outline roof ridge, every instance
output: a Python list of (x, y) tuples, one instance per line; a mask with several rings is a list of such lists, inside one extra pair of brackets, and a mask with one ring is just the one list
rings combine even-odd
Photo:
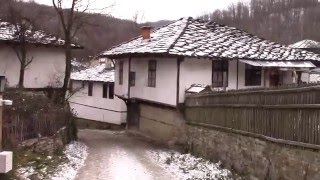
[[(99, 53), (98, 53), (99, 55), (97, 56), (103, 56), (104, 52), (106, 52), (112, 49), (119, 47), (124, 44), (128, 43), (141, 37), (142, 37), (142, 35), (138, 35), (140, 36), (137, 36), (126, 41), (117, 45), (113, 46), (110, 48)], [(178, 21), (183, 19), (181, 17), (180, 19), (173, 21), (167, 24), (161, 26), (155, 29), (153, 29), (151, 33), (165, 27), (177, 22)]]
[[(170, 49), (172, 49), (178, 41), (180, 38), (185, 32), (190, 23), (189, 21), (193, 19), (192, 17), (188, 17), (187, 20), (185, 27), (183, 29), (175, 40), (169, 47), (167, 50), (167, 53), (169, 53)], [(183, 20), (183, 18), (181, 18), (177, 21), (182, 20)]]

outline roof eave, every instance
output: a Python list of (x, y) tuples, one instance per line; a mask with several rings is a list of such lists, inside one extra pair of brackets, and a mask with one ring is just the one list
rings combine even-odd
[[(27, 42), (27, 44), (37, 46), (49, 47), (64, 48), (64, 45), (51, 44), (39, 43), (35, 43)], [(11, 40), (0, 40), (0, 44), (10, 44), (14, 45), (19, 44), (19, 42)], [(72, 45), (71, 48), (74, 49), (84, 49), (84, 46), (76, 45)]]

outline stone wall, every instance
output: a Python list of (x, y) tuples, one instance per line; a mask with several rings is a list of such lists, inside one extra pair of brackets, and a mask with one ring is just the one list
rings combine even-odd
[(114, 124), (112, 124), (105, 122), (98, 121), (85, 119), (81, 118), (77, 118), (76, 121), (77, 128), (82, 129), (103, 129), (120, 130), (125, 129), (125, 124), (120, 125)]
[(304, 179), (320, 179), (320, 153), (305, 149), (301, 149), (290, 147), (286, 147), (282, 145), (264, 141), (258, 139), (237, 134), (229, 133), (201, 127), (186, 125), (186, 131), (188, 138), (188, 144), (191, 151), (195, 154), (205, 157), (214, 161), (221, 161), (226, 168), (233, 169), (241, 175), (243, 175), (249, 179), (286, 179), (290, 180), (297, 179), (297, 180)]
[(139, 130), (143, 133), (149, 136), (162, 142), (174, 141), (176, 143), (181, 143), (183, 140), (184, 134), (184, 126), (185, 122), (182, 113), (175, 109), (170, 108), (166, 108), (148, 105), (140, 104)]

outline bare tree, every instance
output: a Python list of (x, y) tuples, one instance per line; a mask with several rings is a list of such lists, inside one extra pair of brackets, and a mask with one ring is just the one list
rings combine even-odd
[(93, 25), (88, 18), (92, 17), (88, 14), (91, 10), (93, 12), (102, 11), (107, 8), (94, 9), (90, 9), (91, 4), (90, 0), (52, 0), (52, 3), (57, 14), (59, 18), (64, 36), (65, 42), (64, 47), (65, 51), (66, 63), (65, 76), (63, 85), (62, 90), (61, 99), (65, 97), (69, 86), (68, 86), (72, 68), (71, 67), (71, 62), (73, 57), (72, 50), (73, 46), (72, 42), (74, 41), (77, 34), (84, 26), (88, 26)]
[[(67, 6), (68, 1), (66, 0), (52, 0), (52, 3), (56, 12), (58, 15), (61, 24), (65, 42), (64, 46), (66, 62), (65, 75), (62, 89), (61, 98), (65, 99), (64, 98), (68, 89), (68, 85), (71, 73), (72, 50), (72, 43), (74, 39), (75, 36), (84, 23), (81, 18), (82, 14), (78, 13), (77, 12), (80, 7), (82, 3), (82, 0), (72, 0), (69, 2), (70, 6), (66, 8), (64, 8), (66, 4)], [(88, 10), (89, 4), (84, 9), (82, 12), (84, 12)]]
[(25, 71), (28, 66), (32, 63), (33, 57), (28, 56), (28, 51), (27, 49), (28, 43), (27, 41), (29, 37), (33, 36), (32, 25), (31, 20), (23, 16), (18, 9), (16, 9), (13, 3), (9, 6), (9, 15), (8, 19), (12, 24), (10, 28), (12, 32), (11, 33), (13, 34), (13, 38), (16, 43), (13, 44), (12, 47), (17, 56), (20, 63), (20, 71), (19, 78), (18, 87), (20, 90), (24, 88), (24, 81)]

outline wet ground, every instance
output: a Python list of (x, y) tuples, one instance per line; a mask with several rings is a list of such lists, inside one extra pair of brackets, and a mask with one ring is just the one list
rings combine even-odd
[(147, 150), (156, 149), (154, 145), (145, 141), (140, 138), (121, 132), (116, 132), (100, 130), (79, 130), (79, 140), (87, 144), (89, 148), (89, 154), (85, 162), (85, 166), (78, 173), (76, 180), (154, 180), (166, 180), (173, 179), (167, 172), (147, 156)]

